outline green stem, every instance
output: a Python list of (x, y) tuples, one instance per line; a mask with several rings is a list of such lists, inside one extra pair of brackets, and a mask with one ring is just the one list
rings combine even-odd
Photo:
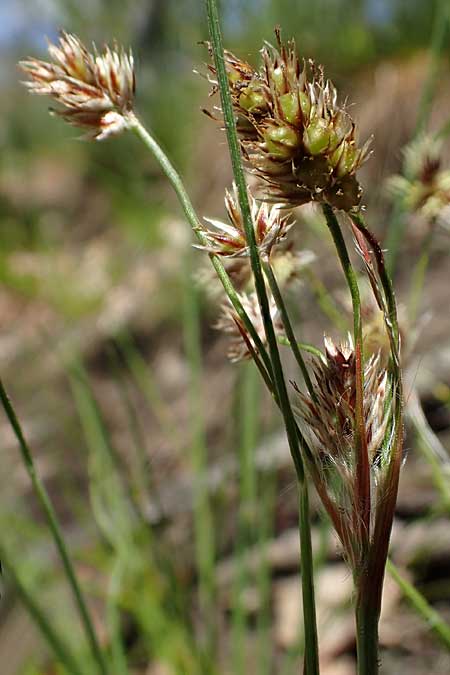
[(228, 84), (218, 9), (216, 0), (206, 0), (209, 33), (213, 52), (221, 99), (222, 108), (234, 177), (236, 183), (245, 232), (250, 254), (250, 260), (270, 354), (275, 388), (278, 395), (291, 453), (297, 472), (299, 483), (301, 505), (300, 514), (300, 527), (302, 582), (306, 648), (305, 655), (305, 675), (316, 675), (319, 671), (317, 633), (314, 596), (313, 567), (309, 550), (311, 543), (311, 528), (309, 520), (308, 496), (305, 472), (297, 435), (297, 428), (289, 400), (278, 348), (277, 340), (271, 317), (262, 269), (255, 238), (255, 233), (251, 215), (234, 114)]
[[(202, 226), (185, 188), (182, 179), (158, 143), (131, 111), (128, 115), (129, 129), (136, 134), (153, 155), (171, 184), (177, 196), (186, 217), (200, 243), (205, 247), (208, 243), (202, 232)], [(239, 317), (243, 322), (264, 362), (267, 371), (271, 374), (271, 363), (266, 350), (258, 334), (243, 307), (239, 297), (219, 257), (215, 255), (210, 255), (210, 259), (227, 295)]]
[(68, 647), (57, 633), (49, 622), (45, 614), (35, 601), (32, 595), (23, 583), (16, 571), (16, 567), (8, 558), (5, 550), (0, 544), (0, 558), (4, 566), (12, 580), (22, 603), (41, 632), (43, 637), (53, 652), (54, 655), (71, 675), (84, 675), (75, 658), (70, 652)]
[(237, 675), (244, 672), (246, 658), (245, 639), (248, 628), (248, 617), (243, 600), (245, 589), (251, 581), (249, 577), (246, 553), (255, 542), (256, 533), (260, 524), (259, 514), (257, 510), (257, 486), (258, 480), (256, 464), (254, 460), (254, 452), (257, 444), (260, 407), (259, 403), (260, 383), (257, 372), (251, 363), (245, 363), (239, 368), (233, 412), (233, 425), (238, 433), (233, 438), (233, 445), (239, 447), (239, 500), (237, 550), (236, 560), (237, 570), (234, 592), (234, 603), (232, 620), (233, 670)]
[[(403, 389), (400, 362), (400, 340), (395, 296), (391, 280), (386, 267), (382, 250), (378, 241), (365, 225), (364, 221), (359, 212), (351, 212), (349, 215), (357, 232), (364, 238), (370, 257), (374, 258), (379, 279), (384, 297), (382, 301), (385, 323), (391, 346), (390, 373), (392, 379), (393, 403), (394, 408), (393, 413), (392, 441), (389, 460), (384, 469), (383, 478), (378, 487), (377, 502), (370, 548), (365, 567), (364, 575), (358, 586), (358, 610), (360, 614), (360, 625), (368, 624), (367, 631), (374, 633), (373, 623), (380, 613), (383, 584), (390, 537), (394, 515), (397, 496), (403, 444)], [(362, 644), (362, 659), (373, 660), (372, 655), (365, 656), (370, 646)]]
[(288, 313), (273, 270), (268, 259), (262, 261), (263, 268), (265, 273), (274, 299), (280, 314), (289, 344), (302, 374), (306, 387), (313, 401), (318, 401), (305, 363), (303, 358), (292, 327)]
[(208, 662), (213, 662), (214, 647), (216, 640), (215, 615), (215, 559), (214, 526), (206, 479), (208, 458), (205, 434), (205, 423), (203, 417), (204, 403), (201, 392), (201, 379), (202, 363), (198, 290), (192, 282), (191, 275), (192, 251), (189, 251), (184, 270), (185, 287), (184, 292), (183, 332), (186, 355), (190, 371), (189, 386), (189, 428), (192, 469), (195, 477), (194, 486), (194, 531), (196, 562), (198, 571), (198, 597), (205, 628), (205, 657)]
[[(150, 409), (155, 416), (158, 423), (163, 433), (173, 446), (174, 450), (182, 447), (182, 438), (176, 426), (174, 418), (169, 406), (163, 399), (155, 377), (150, 366), (135, 344), (130, 334), (122, 332), (117, 338), (121, 352), (134, 382), (143, 395)], [(150, 493), (155, 492), (150, 489)]]
[(400, 572), (391, 560), (388, 559), (386, 567), (389, 573), (398, 585), (406, 599), (408, 600), (416, 612), (425, 620), (429, 627), (435, 634), (446, 648), (450, 650), (450, 627), (436, 611), (432, 608), (424, 597)]
[(424, 283), (426, 273), (429, 263), (431, 245), (435, 229), (432, 222), (429, 231), (421, 244), (421, 252), (412, 273), (411, 286), (408, 307), (408, 320), (411, 326), (414, 326), (417, 318), (423, 293)]
[[(358, 594), (356, 612), (356, 619), (357, 665), (357, 675), (377, 675), (379, 671), (378, 644), (378, 632), (379, 608), (372, 605), (370, 601), (371, 594), (367, 594), (364, 585), (358, 589)], [(368, 596), (369, 602), (367, 600)]]
[(48, 494), (36, 471), (31, 451), (26, 441), (20, 424), (1, 380), (0, 381), (0, 398), (9, 421), (19, 444), (23, 462), (27, 471), (38, 499), (44, 511), (50, 531), (60, 556), (66, 576), (68, 580), (79, 615), (94, 658), (102, 675), (108, 675), (108, 668), (96, 636), (90, 616), (69, 555), (56, 514)]
[(146, 442), (140, 424), (139, 418), (131, 397), (128, 386), (129, 382), (122, 371), (122, 367), (117, 346), (110, 350), (110, 354), (118, 393), (121, 399), (124, 409), (126, 413), (136, 460), (133, 464), (133, 491), (140, 491), (140, 498), (144, 497), (144, 504), (151, 499), (154, 491), (153, 486), (151, 470), (151, 464), (146, 449)]
[(407, 408), (407, 416), (417, 435), (419, 443), (419, 447), (424, 457), (429, 464), (431, 469), (434, 483), (441, 496), (444, 510), (450, 509), (450, 462), (445, 450), (437, 437), (429, 425), (417, 395), (417, 392), (413, 391), (410, 397)]
[[(323, 353), (320, 349), (309, 343), (297, 342), (298, 349), (309, 353), (323, 361), (325, 357)], [(278, 335), (277, 338), (279, 344), (286, 346), (291, 346), (291, 342), (286, 336), (282, 335)]]
[(303, 274), (307, 279), (312, 292), (320, 308), (326, 317), (338, 328), (343, 332), (348, 332), (348, 323), (342, 312), (336, 305), (331, 295), (319, 277), (308, 266), (303, 270)]
[(401, 384), (400, 359), (400, 337), (396, 304), (395, 295), (390, 274), (384, 259), (383, 253), (379, 243), (375, 237), (368, 229), (363, 218), (359, 212), (353, 211), (348, 215), (354, 224), (370, 245), (376, 262), (378, 275), (381, 282), (387, 306), (386, 327), (392, 339), (392, 355), (395, 362), (396, 369), (395, 369), (397, 384)]
[(137, 519), (146, 529), (147, 520), (130, 479), (128, 468), (122, 457), (113, 444), (98, 404), (89, 382), (89, 377), (79, 357), (75, 357), (68, 367), (69, 380), (73, 391), (74, 397), (86, 439), (93, 456), (103, 456), (114, 468), (118, 480)]
[(361, 315), (361, 304), (357, 278), (349, 257), (346, 245), (339, 224), (331, 206), (324, 204), (323, 211), (338, 254), (351, 296), (353, 311), (355, 352), (356, 408), (355, 449), (356, 455), (356, 474), (355, 487), (360, 526), (360, 535), (363, 548), (367, 547), (370, 525), (370, 471), (365, 432), (364, 407), (363, 395), (364, 389), (362, 324)]

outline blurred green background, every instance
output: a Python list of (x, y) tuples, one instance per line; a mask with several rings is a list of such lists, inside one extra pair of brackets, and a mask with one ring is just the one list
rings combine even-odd
[[(157, 164), (133, 136), (96, 143), (77, 141), (78, 132), (48, 114), (49, 101), (27, 95), (15, 63), (28, 55), (46, 59), (45, 36), (54, 41), (60, 26), (79, 35), (86, 45), (117, 41), (134, 49), (137, 77), (137, 111), (179, 168), (200, 215), (223, 217), (223, 191), (232, 181), (224, 134), (200, 109), (213, 107), (205, 74), (207, 28), (203, 1), (195, 0), (2, 0), (0, 11), (0, 372), (12, 397), (61, 520), (102, 642), (111, 655), (112, 672), (157, 675), (210, 673), (297, 673), (302, 646), (299, 613), (295, 485), (279, 422), (250, 365), (232, 366), (226, 360), (226, 339), (213, 329), (220, 305), (203, 254), (191, 249), (190, 231)], [(300, 54), (321, 61), (344, 99), (348, 97), (363, 140), (372, 134), (374, 154), (361, 173), (370, 225), (385, 242), (393, 212), (383, 186), (387, 177), (401, 170), (402, 148), (414, 136), (424, 108), (427, 131), (439, 130), (449, 119), (450, 47), (446, 1), (404, 0), (230, 0), (221, 4), (226, 47), (255, 64), (264, 40), (272, 42), (274, 26), (280, 24), (285, 38), (295, 37)], [(0, 671), (2, 675), (47, 675), (61, 672), (18, 599), (13, 576), (19, 577), (80, 658), (86, 675), (93, 671), (58, 564), (6, 419), (1, 419), (0, 540), (9, 562), (0, 607)], [(450, 542), (446, 488), (436, 484), (436, 471), (417, 449), (424, 440), (414, 431), (407, 438), (408, 459), (402, 480), (393, 549), (397, 559), (433, 605), (450, 618)], [(434, 237), (421, 303), (417, 347), (409, 369), (408, 391), (416, 391), (432, 430), (447, 449), (450, 441), (449, 238), (445, 228)], [(333, 308), (345, 326), (349, 316), (342, 281), (318, 215), (308, 209), (297, 214), (303, 224), (295, 236), (298, 245), (316, 256), (289, 301), (303, 318), (302, 335), (319, 345), (325, 331), (337, 334), (332, 322)], [(336, 544), (314, 508), (324, 675), (350, 675), (355, 672), (348, 575), (339, 558)], [(450, 672), (450, 656), (389, 583), (381, 634), (384, 674)], [(423, 243), (422, 232), (408, 221), (401, 235), (396, 276), (399, 302), (405, 302)], [(422, 103), (429, 86), (430, 105)]]

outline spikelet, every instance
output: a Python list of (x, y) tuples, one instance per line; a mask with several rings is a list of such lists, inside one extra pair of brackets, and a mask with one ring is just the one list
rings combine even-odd
[[(229, 336), (229, 345), (227, 353), (228, 358), (233, 362), (238, 362), (244, 360), (250, 359), (252, 355), (249, 345), (257, 353), (258, 351), (251, 337), (242, 321), (230, 304), (224, 304), (222, 308), (222, 313), (215, 327)], [(242, 304), (262, 343), (267, 345), (263, 321), (256, 293), (247, 294), (243, 293), (239, 297)], [(269, 306), (271, 318), (274, 326), (275, 332), (280, 335), (283, 331), (283, 327), (273, 298), (269, 297)]]
[(103, 53), (99, 54), (94, 46), (93, 54), (89, 52), (78, 37), (61, 30), (58, 45), (49, 43), (48, 48), (52, 63), (32, 58), (19, 62), (19, 67), (31, 78), (25, 84), (31, 93), (50, 96), (60, 105), (54, 112), (72, 125), (87, 130), (86, 137), (101, 140), (127, 129), (127, 114), (132, 110), (135, 91), (135, 77), (132, 51), (127, 53), (117, 45), (105, 47)]
[[(214, 254), (230, 258), (245, 257), (249, 256), (249, 248), (247, 243), (242, 215), (237, 192), (236, 185), (233, 185), (233, 192), (226, 190), (225, 199), (225, 205), (228, 217), (229, 223), (225, 223), (205, 217), (205, 221), (214, 227), (214, 231), (204, 227), (203, 233), (208, 242), (207, 246), (195, 246)], [(271, 207), (266, 203), (258, 204), (253, 197), (249, 194), (251, 215), (254, 228), (256, 243), (261, 256), (269, 256), (274, 246), (280, 243), (286, 236), (292, 225), (289, 215), (282, 215), (277, 205)]]
[[(278, 47), (265, 46), (262, 50), (262, 67), (259, 72), (227, 51), (225, 57), (232, 99), (237, 119), (237, 128), (243, 152), (248, 168), (266, 183), (264, 197), (293, 207), (313, 201), (326, 202), (334, 207), (348, 211), (360, 203), (361, 189), (356, 177), (356, 172), (369, 155), (369, 142), (360, 148), (357, 144), (355, 125), (346, 109), (338, 104), (336, 89), (330, 81), (325, 79), (323, 69), (312, 63), (299, 60), (293, 39), (286, 45), (281, 42), (280, 33), (276, 31)], [(214, 67), (209, 69), (214, 75)]]
[(431, 222), (440, 221), (447, 226), (450, 221), (450, 171), (442, 169), (442, 140), (428, 135), (422, 135), (404, 149), (403, 175), (396, 175), (389, 178), (386, 184), (387, 191), (395, 199), (400, 199), (404, 209), (418, 215), (426, 221)]
[[(359, 539), (360, 528), (356, 526), (358, 516), (355, 509), (357, 421), (356, 402), (356, 356), (350, 336), (347, 342), (337, 347), (330, 338), (325, 338), (325, 359), (314, 358), (315, 399), (299, 391), (298, 414), (310, 433), (312, 452), (312, 474), (320, 495), (325, 496), (324, 504), (333, 519), (339, 514), (340, 525), (337, 529), (350, 564), (355, 568), (362, 563), (363, 544)], [(392, 416), (389, 392), (387, 371), (382, 365), (380, 352), (368, 358), (364, 368), (364, 388), (363, 401), (365, 441), (370, 467), (373, 498), (376, 498), (377, 487), (383, 479), (383, 472), (389, 461), (390, 444), (385, 442)]]

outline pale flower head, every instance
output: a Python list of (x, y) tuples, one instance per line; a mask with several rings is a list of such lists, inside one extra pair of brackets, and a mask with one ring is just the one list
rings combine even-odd
[[(225, 303), (222, 308), (222, 313), (215, 327), (229, 336), (229, 346), (227, 354), (229, 359), (233, 362), (249, 359), (252, 357), (251, 349), (258, 352), (253, 340), (246, 328), (243, 322), (234, 309), (231, 304)], [(243, 293), (239, 296), (241, 303), (264, 346), (267, 344), (263, 320), (257, 296), (255, 292), (248, 294)], [(272, 297), (269, 297), (269, 307), (271, 318), (276, 333), (280, 335), (283, 331), (283, 326), (275, 303)]]
[[(247, 241), (242, 214), (240, 207), (236, 185), (232, 185), (234, 190), (225, 192), (225, 205), (229, 222), (225, 223), (214, 219), (205, 218), (206, 223), (212, 225), (214, 229), (203, 228), (202, 232), (208, 243), (203, 246), (195, 246), (214, 254), (230, 258), (249, 256), (249, 247)], [(281, 213), (279, 205), (270, 206), (265, 202), (260, 204), (249, 194), (250, 211), (255, 234), (255, 240), (261, 256), (269, 256), (274, 246), (284, 240), (293, 223), (289, 214)]]
[(133, 57), (131, 51), (127, 52), (116, 44), (112, 48), (106, 46), (101, 54), (93, 46), (93, 53), (89, 52), (77, 36), (61, 31), (58, 44), (49, 43), (48, 51), (52, 61), (48, 62), (32, 58), (19, 62), (19, 66), (31, 79), (24, 83), (31, 93), (50, 96), (60, 106), (53, 111), (74, 126), (86, 129), (88, 137), (101, 140), (113, 134), (121, 133), (127, 126), (127, 115), (132, 111), (135, 91), (135, 78)]

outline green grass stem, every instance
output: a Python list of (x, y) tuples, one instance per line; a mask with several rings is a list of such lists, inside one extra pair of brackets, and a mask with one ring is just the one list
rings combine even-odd
[(368, 535), (370, 528), (370, 512), (371, 508), (370, 493), (370, 471), (365, 432), (363, 392), (364, 392), (364, 372), (363, 367), (364, 359), (361, 311), (361, 303), (357, 277), (350, 259), (342, 232), (335, 214), (331, 206), (324, 204), (323, 210), (347, 283), (351, 297), (353, 312), (353, 328), (355, 356), (356, 401), (355, 405), (356, 411), (355, 445), (356, 461), (355, 499), (358, 511), (358, 520), (360, 524), (360, 537), (363, 548), (368, 546)]
[(0, 398), (6, 414), (18, 442), (23, 462), (31, 481), (38, 500), (44, 511), (49, 528), (62, 562), (64, 571), (70, 587), (91, 651), (98, 668), (98, 672), (102, 675), (108, 675), (108, 667), (103, 653), (98, 642), (85, 600), (72, 563), (69, 552), (65, 543), (60, 525), (51, 501), (44, 485), (37, 473), (32, 454), (24, 435), (19, 421), (1, 380), (0, 381)]
[(285, 381), (274, 328), (270, 313), (269, 304), (264, 278), (255, 238), (255, 233), (250, 210), (246, 184), (226, 70), (218, 9), (216, 0), (206, 0), (206, 6), (209, 33), (220, 92), (222, 108), (227, 136), (234, 178), (236, 184), (246, 237), (249, 248), (252, 271), (269, 349), (271, 365), (269, 372), (273, 372), (273, 379), (283, 417), (291, 453), (297, 472), (300, 494), (300, 534), (303, 601), (305, 632), (305, 675), (314, 675), (319, 674), (318, 647), (314, 591), (312, 555), (307, 482), (297, 435), (297, 428), (290, 404)]
[(413, 608), (425, 621), (431, 630), (438, 638), (448, 651), (450, 649), (450, 625), (444, 621), (441, 615), (429, 604), (424, 596), (401, 574), (399, 570), (392, 561), (388, 559), (386, 568), (401, 590), (404, 596), (409, 602)]
[(16, 571), (16, 565), (9, 560), (6, 550), (0, 545), (0, 558), (5, 569), (12, 580), (16, 591), (21, 601), (30, 615), (32, 619), (40, 631), (45, 641), (55, 657), (70, 675), (86, 675), (84, 667), (80, 666), (65, 641), (54, 628), (49, 621), (45, 613), (39, 606), (32, 594), (27, 588)]
[(295, 358), (303, 377), (307, 390), (313, 401), (317, 401), (317, 397), (298, 343), (290, 320), (288, 312), (286, 307), (273, 270), (268, 259), (262, 261), (264, 272), (268, 281), (272, 294), (280, 314), (289, 345)]
[(217, 635), (216, 625), (215, 576), (215, 542), (213, 516), (207, 485), (208, 454), (206, 440), (206, 432), (204, 414), (204, 400), (202, 396), (202, 357), (200, 327), (200, 305), (199, 292), (192, 280), (192, 251), (189, 251), (184, 271), (184, 296), (182, 317), (185, 351), (190, 374), (189, 381), (189, 430), (192, 468), (194, 477), (194, 531), (199, 600), (205, 632), (205, 655), (207, 661), (213, 662)]

